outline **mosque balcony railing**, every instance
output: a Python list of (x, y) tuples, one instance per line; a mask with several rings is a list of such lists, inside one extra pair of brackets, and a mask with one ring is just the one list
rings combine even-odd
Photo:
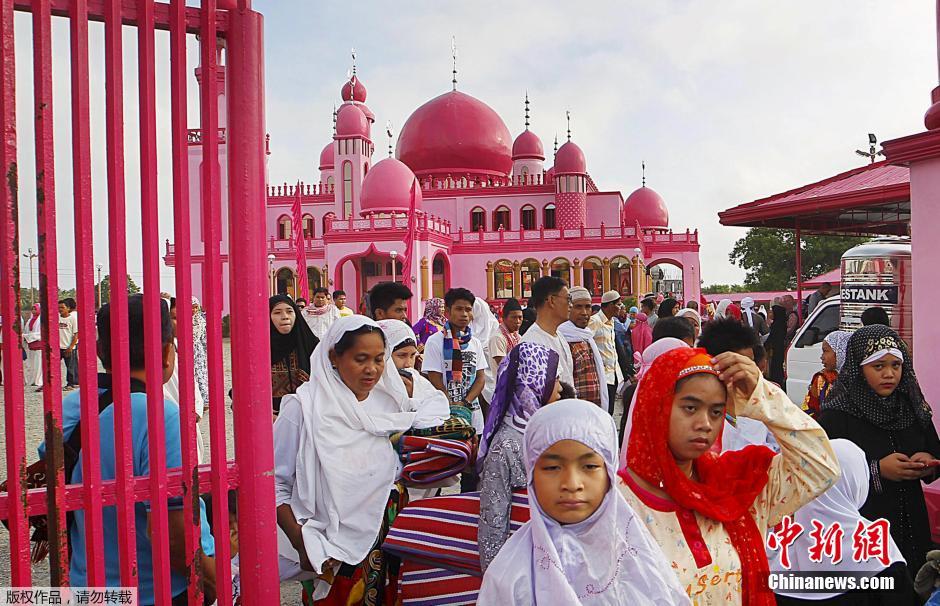
[(288, 184), (286, 182), (280, 185), (267, 185), (266, 192), (269, 203), (292, 203), (294, 198), (298, 193), (305, 198), (311, 198), (322, 196), (326, 200), (332, 201), (335, 189), (335, 185), (331, 183), (320, 183), (312, 184), (300, 182), (295, 184)]
[[(267, 241), (267, 253), (279, 256), (284, 254), (288, 254), (292, 255), (296, 253), (297, 247), (294, 239), (283, 239), (272, 237)], [(323, 238), (304, 237), (304, 247), (306, 251), (311, 253), (322, 252), (324, 245)], [(175, 259), (175, 244), (166, 239), (165, 244), (165, 259), (168, 263), (172, 263)]]
[[(187, 129), (187, 136), (188, 144), (192, 146), (195, 145), (202, 145), (203, 139), (203, 130), (198, 128), (196, 129)], [(226, 130), (223, 126), (218, 129), (218, 144), (225, 144), (226, 140)]]
[(526, 174), (506, 177), (496, 176), (465, 175), (425, 176), (418, 179), (425, 197), (443, 197), (454, 195), (453, 191), (459, 191), (461, 195), (468, 195), (490, 193), (496, 188), (502, 193), (513, 193), (513, 191), (527, 191), (531, 192), (534, 188), (539, 191), (550, 192), (554, 191), (554, 186), (551, 179), (546, 179), (544, 174)]
[(608, 227), (601, 223), (600, 227), (565, 228), (524, 230), (525, 229), (510, 230), (500, 229), (493, 231), (465, 231), (461, 228), (458, 233), (454, 243), (472, 245), (510, 243), (526, 243), (543, 241), (578, 240), (642, 241), (649, 244), (675, 244), (698, 245), (698, 230), (675, 233), (667, 230), (648, 230), (636, 227), (614, 226)]
[[(327, 218), (326, 232), (332, 236), (347, 232), (364, 232), (382, 230), (396, 230), (407, 231), (409, 227), (409, 217), (405, 214), (374, 214), (356, 220)], [(434, 233), (446, 236), (451, 236), (451, 223), (447, 221), (421, 211), (416, 211), (415, 226), (416, 231), (423, 233)]]

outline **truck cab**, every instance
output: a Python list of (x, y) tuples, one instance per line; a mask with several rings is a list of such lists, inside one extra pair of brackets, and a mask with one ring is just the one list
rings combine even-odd
[(836, 295), (821, 301), (797, 332), (786, 354), (786, 369), (787, 375), (786, 392), (790, 400), (798, 404), (802, 402), (808, 391), (810, 382), (815, 373), (822, 369), (821, 355), (823, 341), (828, 334), (838, 329), (840, 324), (840, 296)]

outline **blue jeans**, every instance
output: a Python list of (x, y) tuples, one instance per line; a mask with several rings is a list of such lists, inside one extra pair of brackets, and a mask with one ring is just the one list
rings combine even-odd
[(78, 385), (78, 353), (77, 349), (73, 349), (67, 356), (65, 349), (60, 349), (60, 357), (64, 360), (66, 368), (66, 380), (67, 386), (74, 386)]

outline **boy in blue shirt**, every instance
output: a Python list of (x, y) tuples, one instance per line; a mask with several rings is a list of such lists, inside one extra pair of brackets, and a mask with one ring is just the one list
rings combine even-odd
[[(147, 395), (139, 391), (146, 379), (144, 364), (144, 346), (143, 295), (131, 295), (128, 300), (128, 329), (130, 376), (135, 387), (130, 400), (132, 423), (132, 455), (134, 476), (149, 475), (151, 467), (148, 444)], [(185, 604), (188, 576), (184, 543), (185, 521), (181, 497), (168, 499), (168, 523), (173, 604)], [(150, 531), (150, 501), (135, 503), (135, 525), (137, 554), (139, 605), (151, 605), (155, 603)], [(113, 480), (116, 474), (113, 397), (107, 399), (113, 401), (99, 412), (101, 480)], [(116, 508), (111, 506), (103, 508), (106, 586), (120, 586)], [(78, 510), (69, 528), (72, 550), (70, 581), (73, 586), (87, 586), (84, 511)], [(164, 400), (164, 426), (167, 469), (182, 467), (179, 406), (171, 401)], [(215, 579), (214, 544), (206, 518), (204, 505), (200, 499), (201, 543), (201, 567), (207, 605), (215, 601)], [(111, 354), (110, 304), (105, 304), (97, 315), (97, 352), (107, 373), (99, 376), (99, 395), (110, 389)], [(172, 376), (176, 354), (172, 337), (173, 332), (168, 305), (161, 298), (161, 347), (164, 384)], [(80, 420), (80, 392), (76, 391), (63, 399), (63, 439), (67, 441)], [(68, 481), (75, 484), (82, 481), (82, 463), (80, 457)], [(44, 455), (45, 443), (39, 446), (40, 458)]]

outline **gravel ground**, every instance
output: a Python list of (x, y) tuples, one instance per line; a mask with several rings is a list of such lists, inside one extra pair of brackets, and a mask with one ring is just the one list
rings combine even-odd
[[(36, 460), (36, 448), (43, 438), (42, 415), (43, 404), (41, 393), (36, 393), (35, 388), (26, 388), (26, 439), (28, 458), (30, 462)], [(10, 582), (9, 536), (4, 526), (0, 525), (0, 586), (9, 586)], [(300, 604), (300, 596), (299, 585), (294, 583), (284, 583), (281, 588), (281, 606)], [(44, 586), (49, 585), (49, 569), (47, 560), (33, 567), (33, 585)], [(0, 476), (5, 477), (6, 472), (5, 429), (5, 419), (0, 418)], [(233, 455), (233, 435), (231, 409), (226, 405), (226, 419), (227, 451), (230, 459)], [(226, 376), (226, 394), (231, 386), (230, 343), (226, 340), (223, 347)], [(208, 417), (205, 417), (201, 425), (207, 448), (209, 426)], [(3, 392), (0, 388), (0, 407), (3, 401)]]
[[(38, 445), (42, 440), (42, 393), (35, 393), (35, 388), (28, 388), (26, 395), (26, 414), (27, 420), (26, 433), (27, 453), (35, 453)], [(9, 538), (6, 529), (0, 524), (0, 586), (8, 586), (10, 582)], [(283, 583), (281, 587), (281, 606), (291, 606), (300, 604), (300, 596), (299, 583)], [(45, 586), (49, 584), (49, 574), (48, 563), (44, 561), (33, 568), (33, 585)], [(233, 437), (231, 410), (226, 405), (226, 422), (227, 448), (229, 459), (233, 456)], [(0, 473), (4, 476), (6, 467), (5, 454), (5, 436), (4, 419), (0, 419)], [(226, 373), (226, 394), (231, 386), (230, 343), (226, 340), (223, 348)], [(201, 424), (207, 447), (209, 425), (207, 416)], [(619, 424), (622, 413), (622, 404), (618, 402), (616, 407), (615, 420)], [(30, 454), (29, 461), (35, 460), (36, 454)], [(3, 393), (0, 388), (0, 405), (2, 405)]]

